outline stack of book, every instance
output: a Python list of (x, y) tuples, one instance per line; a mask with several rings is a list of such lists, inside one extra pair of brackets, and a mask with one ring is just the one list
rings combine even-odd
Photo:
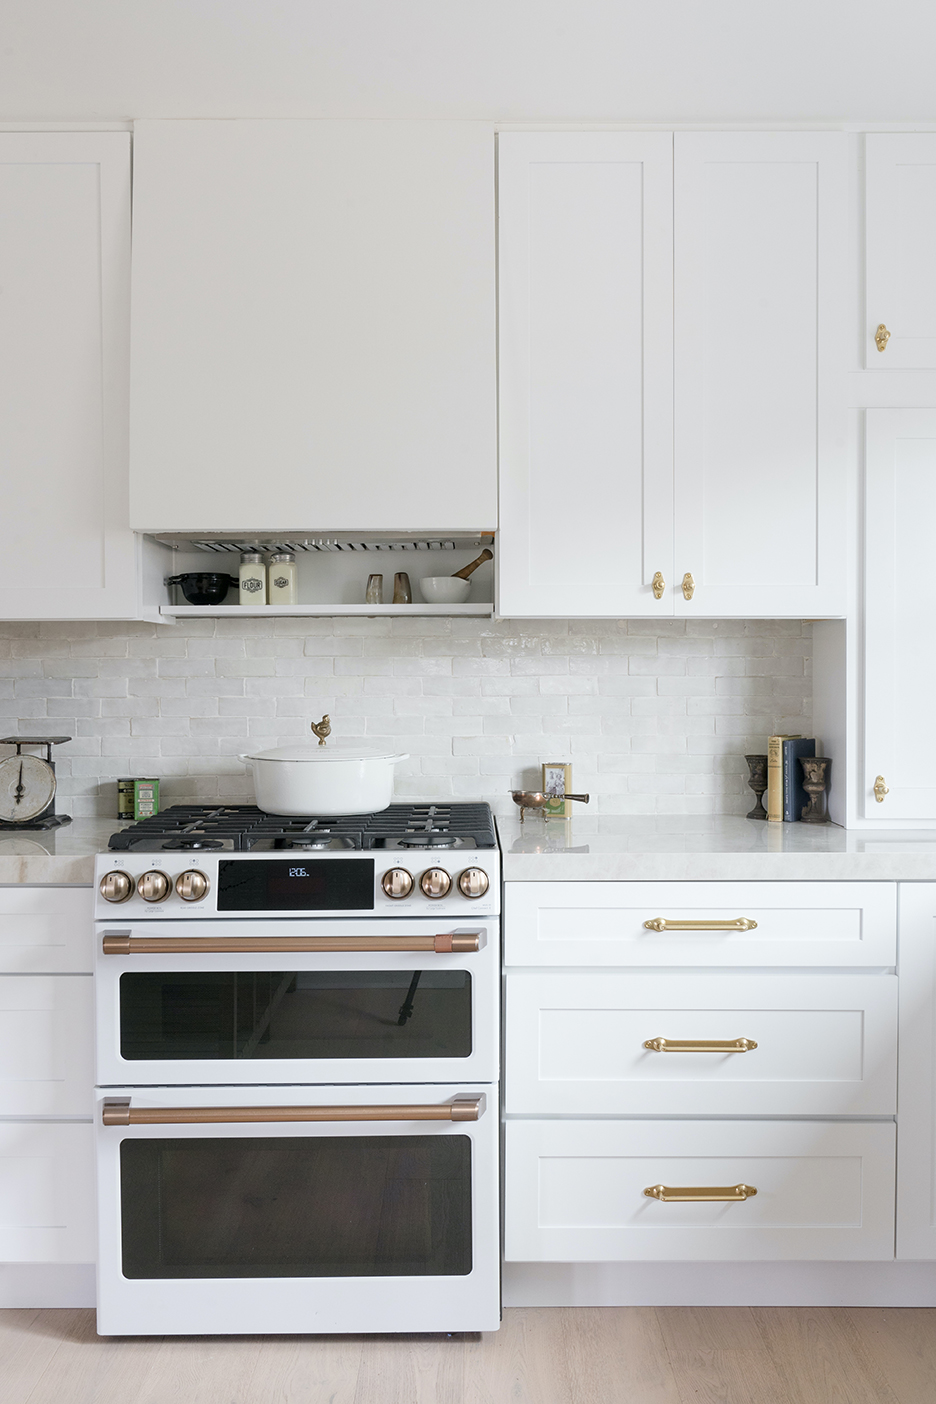
[(767, 821), (778, 822), (782, 821), (791, 822), (800, 820), (803, 808), (808, 804), (809, 799), (803, 786), (803, 775), (800, 757), (812, 757), (816, 755), (816, 740), (790, 735), (776, 735), (768, 738), (767, 795)]

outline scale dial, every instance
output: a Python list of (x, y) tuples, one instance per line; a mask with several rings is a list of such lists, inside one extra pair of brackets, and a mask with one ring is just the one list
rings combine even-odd
[(53, 800), (56, 789), (56, 776), (50, 764), (41, 758), (26, 753), (6, 758), (0, 764), (0, 820), (10, 823), (27, 823), (45, 811)]

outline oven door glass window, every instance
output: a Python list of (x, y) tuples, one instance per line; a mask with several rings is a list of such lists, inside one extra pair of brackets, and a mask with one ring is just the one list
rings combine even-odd
[(275, 1137), (125, 1139), (120, 1147), (123, 1274), (133, 1279), (422, 1276), (464, 1275), (471, 1271), (471, 1140), (463, 1134), (429, 1136)]
[(427, 971), (126, 973), (120, 979), (120, 1044), (122, 1059), (134, 1060), (462, 1058), (471, 1054), (471, 977), (466, 971)]

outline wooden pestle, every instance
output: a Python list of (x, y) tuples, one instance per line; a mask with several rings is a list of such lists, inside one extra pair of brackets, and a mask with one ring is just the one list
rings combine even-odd
[(493, 559), (493, 552), (486, 547), (479, 556), (473, 561), (461, 569), (453, 573), (452, 578), (464, 579), (467, 580), (471, 575), (480, 565), (489, 560)]

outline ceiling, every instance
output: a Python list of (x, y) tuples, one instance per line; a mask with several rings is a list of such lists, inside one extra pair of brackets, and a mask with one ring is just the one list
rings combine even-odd
[(934, 0), (572, 0), (0, 0), (0, 121), (85, 121), (185, 117), (349, 117), (470, 118), (499, 121), (675, 122), (828, 121), (932, 121), (936, 116), (932, 61), (936, 36)]

